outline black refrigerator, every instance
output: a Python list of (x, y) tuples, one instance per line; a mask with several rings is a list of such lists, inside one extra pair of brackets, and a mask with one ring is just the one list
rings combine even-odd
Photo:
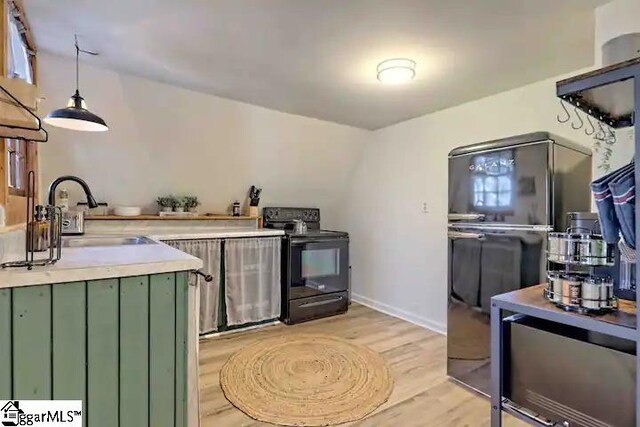
[(490, 387), (490, 300), (492, 296), (539, 284), (546, 280), (547, 263), (546, 258), (547, 232), (566, 230), (567, 212), (590, 211), (591, 151), (587, 148), (544, 132), (523, 135), (456, 148), (449, 153), (448, 222), (448, 287), (447, 372), (449, 376), (479, 392), (488, 395)]

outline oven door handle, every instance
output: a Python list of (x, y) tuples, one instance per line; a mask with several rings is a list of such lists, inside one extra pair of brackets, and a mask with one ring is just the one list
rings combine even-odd
[(483, 233), (464, 232), (456, 231), (448, 231), (448, 237), (451, 239), (468, 239), (485, 240), (487, 236)]
[(341, 237), (339, 238), (307, 238), (299, 239), (301, 238), (289, 239), (292, 245), (300, 245), (310, 243), (316, 243), (339, 242), (348, 242), (350, 239)]
[(298, 307), (300, 308), (304, 308), (315, 307), (339, 302), (343, 300), (343, 296), (339, 296), (339, 297), (326, 300), (313, 302), (302, 304)]
[(466, 214), (458, 213), (450, 213), (452, 214), (448, 214), (448, 220), (451, 221), (460, 221), (469, 220), (484, 221), (486, 218), (486, 214), (470, 213)]

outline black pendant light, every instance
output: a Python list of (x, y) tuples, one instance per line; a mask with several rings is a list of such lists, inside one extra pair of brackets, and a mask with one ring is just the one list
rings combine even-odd
[(92, 113), (87, 109), (86, 104), (79, 92), (79, 55), (81, 52), (91, 55), (97, 55), (97, 53), (80, 49), (78, 43), (77, 34), (75, 37), (76, 59), (76, 91), (69, 101), (67, 107), (51, 111), (44, 119), (45, 122), (53, 126), (80, 131), (103, 132), (109, 129), (104, 120), (100, 117)]

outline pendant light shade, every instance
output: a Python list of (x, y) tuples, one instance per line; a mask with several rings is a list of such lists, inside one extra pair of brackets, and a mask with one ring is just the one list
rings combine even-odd
[(74, 130), (98, 132), (107, 131), (108, 127), (103, 119), (87, 110), (85, 101), (80, 95), (78, 91), (70, 98), (67, 107), (51, 111), (43, 121), (53, 126)]
[(45, 117), (44, 121), (53, 126), (79, 131), (102, 132), (107, 131), (109, 128), (102, 118), (90, 112), (87, 108), (84, 99), (79, 92), (79, 53), (81, 52), (93, 55), (97, 55), (96, 53), (83, 50), (79, 48), (76, 35), (76, 40), (75, 44), (76, 50), (76, 90), (65, 108), (57, 109), (52, 111)]

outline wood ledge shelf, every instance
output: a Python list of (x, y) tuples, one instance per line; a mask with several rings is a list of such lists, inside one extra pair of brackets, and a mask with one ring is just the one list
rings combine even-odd
[(232, 220), (260, 220), (261, 217), (242, 216), (220, 215), (209, 215), (187, 216), (168, 216), (150, 215), (128, 216), (104, 215), (85, 216), (85, 220), (160, 220)]
[(631, 340), (635, 335), (636, 321), (636, 302), (619, 300), (619, 310), (602, 315), (591, 315), (565, 311), (545, 299), (543, 295), (544, 284), (542, 284), (499, 295), (492, 298), (492, 303), (499, 301), (502, 308), (519, 313), (528, 314), (541, 318), (561, 323), (580, 327), (599, 332), (600, 327), (597, 323), (604, 323), (612, 325), (620, 331), (614, 335)]

